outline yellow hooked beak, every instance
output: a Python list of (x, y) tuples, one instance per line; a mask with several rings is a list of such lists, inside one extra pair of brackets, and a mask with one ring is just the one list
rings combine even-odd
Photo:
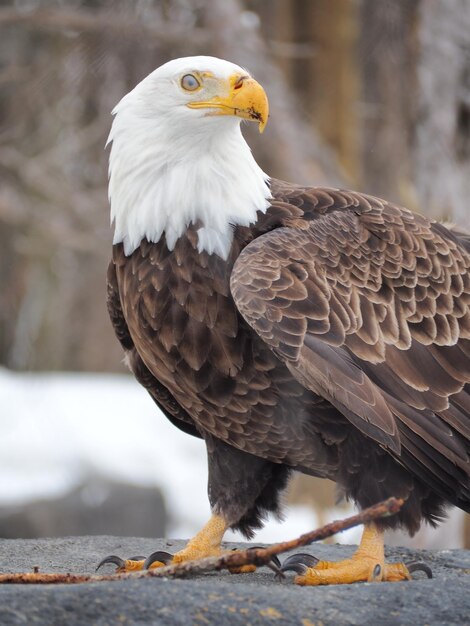
[(257, 81), (246, 75), (234, 74), (226, 81), (220, 81), (218, 85), (222, 88), (216, 91), (220, 93), (226, 93), (222, 96), (216, 95), (204, 101), (197, 100), (189, 103), (186, 105), (191, 108), (206, 108), (211, 109), (210, 115), (232, 115), (246, 120), (258, 122), (259, 126), (259, 132), (262, 133), (267, 123), (269, 112), (269, 106), (267, 97), (265, 91)]

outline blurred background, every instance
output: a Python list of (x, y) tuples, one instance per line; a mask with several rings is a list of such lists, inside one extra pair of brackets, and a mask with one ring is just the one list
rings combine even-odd
[[(204, 445), (166, 423), (142, 389), (127, 374), (105, 309), (105, 278), (111, 243), (107, 194), (107, 153), (104, 148), (111, 121), (110, 111), (123, 95), (157, 66), (174, 57), (200, 54), (219, 55), (245, 67), (264, 84), (271, 102), (271, 119), (262, 138), (248, 125), (244, 131), (259, 163), (271, 175), (296, 182), (350, 187), (381, 196), (432, 216), (470, 226), (470, 8), (469, 0), (117, 0), (0, 0), (0, 538), (93, 534), (186, 537), (195, 532), (208, 516)], [(334, 505), (334, 488), (327, 482), (297, 476), (287, 495), (287, 519), (282, 527), (271, 520), (259, 541), (287, 538), (348, 512)], [(426, 530), (413, 540), (415, 545), (427, 547), (470, 547), (469, 517), (456, 510), (437, 534)], [(350, 533), (337, 539), (352, 542), (358, 534)], [(403, 545), (408, 539), (394, 536), (393, 540)]]

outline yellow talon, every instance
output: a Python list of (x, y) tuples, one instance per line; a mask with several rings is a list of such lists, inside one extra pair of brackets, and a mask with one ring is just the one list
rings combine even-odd
[[(125, 560), (113, 555), (105, 558), (99, 565), (97, 569), (106, 564), (115, 564), (117, 567), (116, 572), (131, 572), (146, 569), (152, 569), (164, 566), (171, 562), (173, 564), (181, 563), (207, 557), (214, 557), (222, 555), (223, 551), (221, 545), (224, 534), (228, 527), (227, 523), (223, 517), (214, 514), (200, 532), (193, 537), (182, 550), (173, 555), (160, 551), (155, 552), (146, 559), (142, 557), (137, 557)], [(245, 565), (240, 567), (230, 569), (230, 573), (247, 573), (256, 571), (256, 566), (252, 565)]]
[(307, 568), (304, 574), (295, 577), (295, 582), (300, 585), (350, 584), (356, 582), (378, 582), (383, 581), (394, 582), (411, 579), (411, 575), (408, 569), (403, 563), (391, 564), (385, 564), (383, 532), (379, 530), (375, 524), (371, 523), (365, 526), (360, 545), (351, 558), (338, 562), (320, 561), (313, 567)]

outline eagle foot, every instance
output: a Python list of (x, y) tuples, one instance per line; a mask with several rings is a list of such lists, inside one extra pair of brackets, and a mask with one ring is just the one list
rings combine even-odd
[(415, 572), (424, 572), (428, 579), (433, 577), (431, 568), (423, 562), (397, 563), (387, 564), (378, 562), (374, 564), (373, 559), (362, 558), (364, 559), (353, 558), (338, 562), (321, 561), (309, 554), (295, 554), (286, 559), (280, 569), (282, 573), (293, 570), (297, 575), (294, 581), (300, 585), (314, 585), (335, 584), (359, 582), (395, 582), (412, 579)]
[(294, 571), (297, 575), (294, 583), (301, 585), (349, 584), (356, 582), (378, 582), (382, 581), (395, 582), (402, 580), (410, 580), (412, 571), (421, 570), (427, 572), (423, 563), (410, 571), (404, 563), (388, 564), (366, 556), (354, 557), (338, 562), (321, 561), (309, 554), (295, 554), (288, 558), (281, 567), (281, 572)]
[(309, 554), (303, 553), (293, 555), (287, 558), (281, 568), (281, 572), (292, 571), (296, 572), (295, 583), (302, 585), (348, 584), (356, 582), (395, 582), (405, 580), (411, 580), (414, 572), (422, 571), (431, 579), (433, 571), (423, 562), (398, 563), (386, 564), (384, 556), (383, 533), (374, 523), (365, 526), (360, 545), (358, 549), (351, 558), (338, 562), (322, 561)]
[(187, 544), (184, 549), (173, 555), (167, 552), (159, 551), (152, 553), (148, 558), (142, 557), (135, 557), (130, 559), (124, 560), (114, 555), (107, 557), (101, 561), (98, 568), (106, 564), (115, 564), (117, 567), (117, 572), (126, 572), (161, 567), (170, 563), (179, 563), (205, 557), (214, 556), (219, 556), (221, 553), (221, 542), (225, 531), (227, 527), (227, 523), (221, 516), (214, 514), (205, 525)]
[[(205, 556), (218, 556), (230, 551), (217, 550), (215, 554), (205, 554), (198, 557), (192, 555), (188, 557), (183, 549), (182, 551), (174, 555), (164, 551), (156, 551), (147, 557), (141, 556), (136, 556), (125, 559), (115, 555), (111, 555), (104, 558), (97, 567), (96, 572), (105, 565), (111, 564), (116, 565), (116, 573), (138, 571), (148, 569), (153, 569), (165, 566), (171, 563), (177, 563), (204, 557)], [(257, 570), (256, 565), (242, 565), (244, 566), (229, 568), (231, 574), (247, 573), (251, 573)], [(273, 556), (271, 562), (265, 565), (274, 571), (278, 577), (283, 577), (281, 570), (281, 564), (277, 556)], [(259, 545), (252, 548), (259, 549)]]

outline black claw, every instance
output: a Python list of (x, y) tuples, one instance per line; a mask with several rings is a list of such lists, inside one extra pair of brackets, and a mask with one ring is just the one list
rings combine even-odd
[[(278, 578), (285, 578), (281, 570), (281, 563), (277, 555), (273, 555), (270, 562), (263, 564), (274, 572)], [(262, 549), (265, 549), (265, 546), (252, 546), (247, 549), (247, 551)], [(237, 552), (235, 551), (240, 550), (236, 547), (231, 549), (232, 552)], [(254, 565), (257, 565), (255, 561)]]
[(428, 565), (423, 562), (418, 561), (414, 561), (409, 563), (405, 563), (408, 570), (411, 574), (418, 571), (421, 571), (425, 573), (428, 579), (433, 578), (432, 570)]
[(274, 572), (276, 580), (280, 581), (286, 578), (286, 577), (280, 566), (279, 566), (275, 563), (273, 558), (269, 563), (265, 565)]
[(274, 555), (271, 560), (271, 562), (275, 564), (278, 568), (281, 568), (281, 562), (279, 558), (275, 555)]
[(174, 555), (164, 551), (156, 551), (147, 557), (143, 565), (143, 569), (149, 569), (152, 564), (158, 561), (164, 563), (165, 566), (172, 561)]
[(111, 555), (109, 556), (104, 558), (97, 566), (95, 571), (97, 571), (103, 566), (107, 564), (113, 564), (117, 566), (117, 568), (123, 568), (125, 565), (125, 561), (121, 558), (115, 555)]
[(309, 568), (315, 567), (318, 563), (319, 559), (312, 555), (307, 553), (299, 553), (289, 556), (284, 562), (281, 568), (281, 572), (293, 571), (300, 575), (304, 575)]
[[(277, 555), (274, 555), (269, 563), (266, 564), (267, 567), (269, 567), (278, 573), (280, 573), (281, 563)], [(263, 546), (253, 546), (248, 549), (248, 550), (252, 550), (265, 549), (265, 547)], [(270, 566), (272, 565), (273, 567)]]

